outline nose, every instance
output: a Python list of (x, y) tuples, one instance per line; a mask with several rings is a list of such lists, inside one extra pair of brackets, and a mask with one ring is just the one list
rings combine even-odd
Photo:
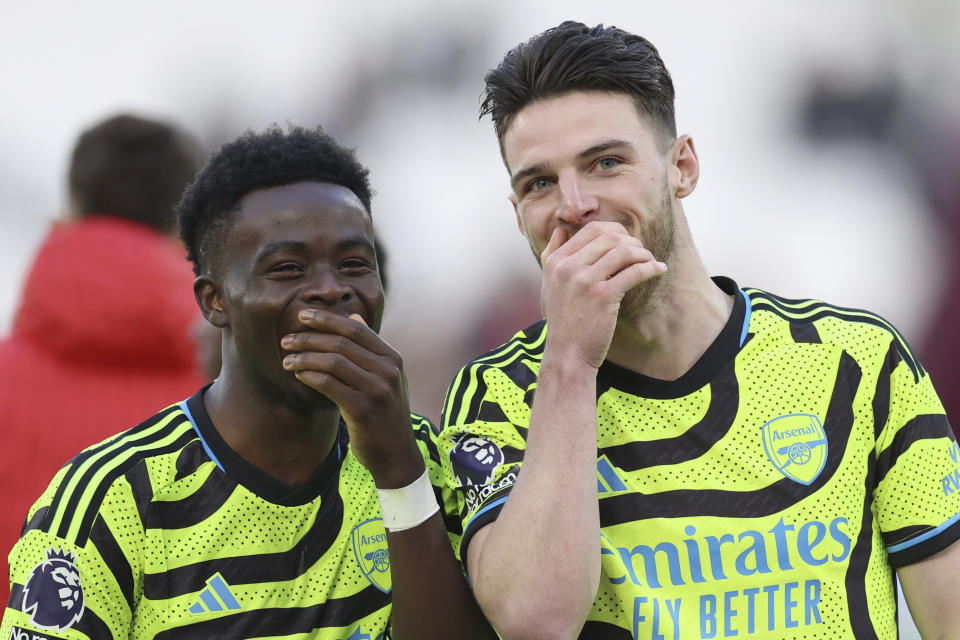
[(576, 171), (572, 170), (558, 174), (557, 183), (560, 200), (558, 206), (557, 217), (568, 224), (579, 227), (586, 223), (591, 214), (597, 211), (598, 201), (596, 197), (590, 193), (583, 181)]
[(309, 277), (301, 293), (301, 297), (306, 303), (332, 306), (350, 299), (353, 294), (352, 288), (332, 269), (316, 269)]

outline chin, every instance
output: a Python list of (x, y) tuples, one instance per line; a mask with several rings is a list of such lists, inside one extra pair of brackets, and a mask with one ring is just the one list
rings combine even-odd
[(291, 375), (289, 379), (284, 380), (282, 384), (272, 384), (264, 389), (265, 394), (275, 402), (282, 404), (299, 413), (308, 413), (321, 410), (337, 409), (337, 405), (326, 396), (298, 380)]
[(330, 399), (318, 391), (297, 380), (293, 389), (288, 387), (284, 389), (284, 401), (289, 405), (296, 410), (304, 412), (320, 410), (338, 409), (337, 405)]
[(657, 304), (657, 294), (663, 284), (665, 275), (642, 282), (626, 293), (620, 303), (620, 310), (617, 314), (617, 319), (621, 321), (631, 320), (647, 313), (653, 305)]
[(657, 282), (656, 279), (643, 282), (627, 292), (621, 302), (618, 314), (618, 319), (622, 321), (631, 319), (645, 314), (654, 296), (657, 286)]

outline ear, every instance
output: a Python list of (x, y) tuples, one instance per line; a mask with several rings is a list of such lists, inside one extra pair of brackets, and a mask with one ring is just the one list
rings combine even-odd
[(196, 300), (205, 319), (213, 325), (221, 329), (228, 326), (228, 320), (224, 309), (223, 298), (219, 283), (207, 275), (201, 275), (196, 278), (193, 286)]
[(683, 135), (675, 140), (669, 152), (671, 189), (677, 198), (683, 198), (692, 193), (697, 184), (699, 176), (699, 162), (692, 138), (688, 135)]
[(523, 221), (520, 215), (518, 206), (518, 202), (515, 194), (511, 193), (508, 197), (508, 199), (511, 203), (514, 209), (516, 217), (517, 225), (520, 233), (526, 237), (526, 232), (524, 226)]

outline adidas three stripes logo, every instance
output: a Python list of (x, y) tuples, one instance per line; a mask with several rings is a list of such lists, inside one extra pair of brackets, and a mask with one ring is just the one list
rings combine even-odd
[(199, 614), (229, 610), (241, 610), (242, 607), (230, 590), (227, 584), (218, 572), (206, 581), (207, 587), (200, 592), (198, 601), (191, 606), (189, 611), (194, 614)]

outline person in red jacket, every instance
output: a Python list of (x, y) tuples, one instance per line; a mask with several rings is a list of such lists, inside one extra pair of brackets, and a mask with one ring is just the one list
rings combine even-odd
[(26, 281), (10, 335), (0, 342), (0, 416), (3, 438), (0, 454), (0, 544), (5, 577), (0, 582), (0, 599), (8, 602), (7, 555), (20, 535), (26, 513), (60, 467), (79, 451), (160, 409), (172, 400), (189, 396), (202, 383), (189, 330), (199, 317), (192, 293), (193, 274), (182, 247), (175, 240), (176, 222), (172, 208), (200, 165), (199, 148), (190, 137), (169, 124), (123, 114), (101, 122), (81, 135), (74, 148), (69, 174), (71, 220), (55, 224), (40, 247)]

